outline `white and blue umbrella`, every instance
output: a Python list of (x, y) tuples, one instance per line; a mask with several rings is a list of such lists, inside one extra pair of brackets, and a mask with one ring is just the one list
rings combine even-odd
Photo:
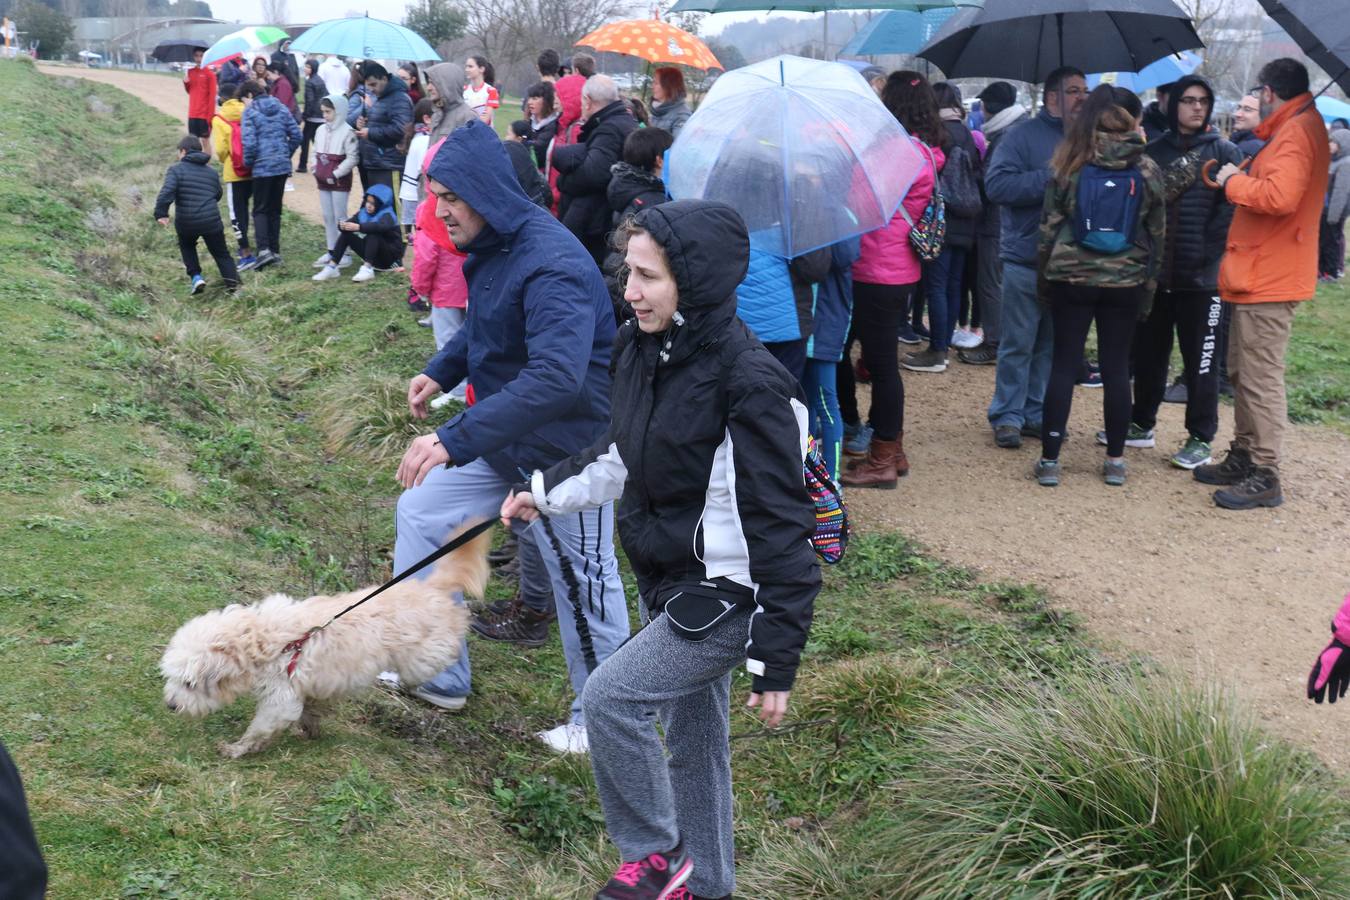
[(943, 24), (958, 11), (956, 5), (919, 12), (908, 10), (889, 10), (873, 18), (839, 51), (839, 56), (871, 56), (891, 54), (914, 54), (926, 43), (934, 37)]
[(781, 56), (722, 74), (681, 131), (669, 153), (665, 173), (672, 198), (718, 200), (733, 206), (746, 222), (752, 246), (787, 259), (887, 225), (925, 163), (899, 123), (857, 71), (843, 64), (790, 56)]
[(316, 53), (366, 59), (401, 60), (420, 62), (440, 61), (440, 57), (421, 35), (405, 27), (388, 21), (363, 16), (343, 19), (328, 20), (314, 25), (292, 41), (290, 49), (296, 52)]
[(1090, 74), (1086, 77), (1089, 88), (1094, 88), (1103, 83), (1111, 84), (1138, 93), (1175, 81), (1196, 71), (1203, 61), (1199, 54), (1191, 51), (1185, 51), (1166, 56), (1146, 66), (1138, 72), (1114, 72)]

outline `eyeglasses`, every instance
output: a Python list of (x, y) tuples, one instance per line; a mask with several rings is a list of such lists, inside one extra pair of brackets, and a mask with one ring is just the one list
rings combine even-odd
[(1212, 105), (1212, 100), (1207, 97), (1180, 97), (1179, 102), (1182, 106), (1201, 107), (1208, 107)]
[(1258, 97), (1259, 98), (1262, 91), (1268, 87), (1263, 84), (1248, 89), (1247, 94)]

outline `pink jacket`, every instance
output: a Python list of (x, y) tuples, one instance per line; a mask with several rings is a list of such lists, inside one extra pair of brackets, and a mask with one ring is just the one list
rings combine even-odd
[[(883, 228), (861, 235), (861, 255), (851, 268), (854, 281), (871, 284), (896, 285), (918, 283), (921, 275), (920, 261), (909, 241), (910, 226), (898, 208), (890, 223)], [(914, 222), (918, 222), (932, 196), (936, 178), (934, 168), (928, 164), (929, 153), (939, 171), (945, 163), (945, 156), (939, 148), (929, 148), (916, 138), (911, 138), (924, 160), (924, 165), (902, 202), (902, 206)]]
[(434, 308), (466, 308), (468, 291), (462, 269), (466, 256), (440, 246), (425, 229), (418, 229), (414, 237), (414, 262), (410, 278), (412, 287), (418, 295), (428, 299)]

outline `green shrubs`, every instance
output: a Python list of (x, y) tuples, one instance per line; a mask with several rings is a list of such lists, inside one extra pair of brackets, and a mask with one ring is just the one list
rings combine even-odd
[(898, 897), (1350, 897), (1350, 861), (1344, 828), (1346, 809), (1334, 786), (1318, 776), (1309, 759), (1264, 736), (1240, 713), (1229, 696), (1180, 686), (1175, 682), (1114, 674), (1104, 679), (1065, 678), (1058, 691), (1009, 686), (970, 699), (924, 729), (927, 751), (896, 790), (900, 810), (871, 850), (878, 869), (877, 894)]

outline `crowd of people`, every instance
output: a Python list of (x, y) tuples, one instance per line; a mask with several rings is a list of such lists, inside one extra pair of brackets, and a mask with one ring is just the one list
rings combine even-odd
[[(1173, 388), (1185, 388), (1187, 438), (1171, 458), (1232, 510), (1279, 505), (1285, 349), (1295, 307), (1333, 270), (1310, 236), (1342, 226), (1350, 205), (1350, 130), (1326, 135), (1301, 64), (1284, 58), (1264, 66), (1227, 139), (1212, 124), (1216, 95), (1202, 77), (1182, 78), (1150, 104), (1110, 84), (1089, 92), (1083, 72), (1065, 67), (1048, 76), (1035, 114), (1019, 104), (1015, 86), (996, 81), (979, 92), (979, 120), (970, 120), (959, 86), (909, 71), (863, 73), (923, 164), (887, 226), (789, 260), (753, 249), (739, 212), (716, 199), (671, 201), (665, 191), (667, 152), (692, 114), (678, 68), (655, 70), (651, 106), (623, 96), (590, 56), (545, 52), (504, 139), (492, 127), (503, 106), (488, 59), (390, 70), (377, 61), (306, 60), (303, 77), (285, 46), (275, 56), (228, 64), (232, 86), (199, 66), (185, 73), (190, 125), (155, 209), (161, 223), (175, 204), (180, 245), (194, 294), (204, 287), (195, 244), (203, 239), (231, 289), (244, 271), (281, 264), (280, 213), (287, 179), (308, 169), (321, 195), (326, 244), (314, 281), (332, 280), (359, 258), (358, 283), (404, 269), (407, 242), (413, 245), (408, 302), (434, 330), (436, 353), (408, 386), (408, 409), (418, 420), (453, 397), (468, 406), (410, 445), (399, 466), (394, 570), (412, 567), (467, 521), (500, 513), (512, 537), (494, 559), (518, 580), (516, 598), (479, 610), (471, 628), (480, 638), (539, 647), (557, 622), (574, 697), (567, 721), (536, 736), (559, 753), (589, 753), (609, 832), (625, 861), (599, 897), (726, 897), (734, 888), (728, 709), (732, 670), (743, 664), (753, 679), (748, 703), (771, 725), (784, 717), (821, 577), (809, 540), (816, 516), (801, 471), (814, 435), (830, 472), (846, 488), (893, 488), (906, 473), (904, 372), (941, 376), (952, 362), (996, 367), (988, 418), (994, 445), (1011, 449), (1039, 440), (1034, 480), (1054, 487), (1075, 385), (1102, 387), (1105, 484), (1125, 483), (1125, 447), (1153, 447), (1159, 406)], [(392, 685), (444, 710), (463, 709), (472, 690), (468, 646), (454, 665), (423, 685)], [(633, 637), (613, 546), (616, 529), (637, 579), (643, 629)], [(1235, 438), (1221, 463), (1211, 459), (1224, 387), (1236, 400)], [(240, 258), (227, 250), (217, 202), (225, 196)], [(1167, 386), (1173, 341), (1180, 344), (1184, 373)], [(1097, 366), (1085, 362), (1085, 340), (1096, 325)], [(867, 415), (858, 406), (857, 383), (871, 383)], [(362, 191), (349, 216), (354, 173)]]

